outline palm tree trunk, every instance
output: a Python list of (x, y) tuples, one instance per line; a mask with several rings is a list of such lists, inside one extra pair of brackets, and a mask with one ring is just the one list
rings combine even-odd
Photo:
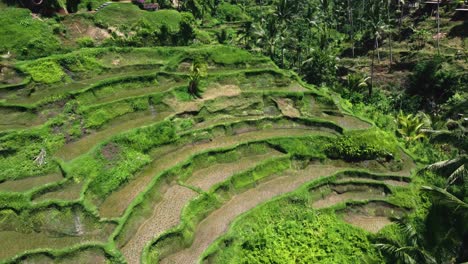
[[(389, 35), (389, 44), (390, 62), (389, 69), (391, 72), (393, 61), (393, 54), (392, 47), (393, 45), (392, 34), (390, 30)], [(388, 4), (387, 9), (387, 16), (388, 22), (390, 25), (390, 10), (391, 0), (390, 0), (386, 3)]]
[(381, 62), (380, 52), (379, 51), (379, 47), (378, 38), (376, 38), (375, 41), (375, 48), (377, 52), (377, 55), (379, 63)]
[(440, 55), (440, 0), (437, 0), (437, 47), (438, 55)]
[(355, 51), (354, 34), (354, 28), (353, 17), (352, 10), (350, 2), (350, 0), (347, 1), (348, 5), (348, 17), (351, 27), (350, 34), (350, 38), (352, 45), (352, 56), (354, 59), (355, 55)]
[(372, 95), (373, 84), (374, 78), (374, 70), (375, 54), (375, 47), (374, 50), (372, 52), (372, 57), (371, 68), (371, 72), (370, 85), (368, 87), (368, 92), (370, 98)]

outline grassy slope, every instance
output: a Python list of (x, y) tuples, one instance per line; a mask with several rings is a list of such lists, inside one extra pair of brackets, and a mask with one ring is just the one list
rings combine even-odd
[(33, 57), (42, 56), (53, 53), (60, 49), (59, 43), (58, 39), (54, 36), (52, 26), (45, 22), (33, 18), (30, 11), (26, 9), (8, 8), (4, 9), (0, 9), (0, 24), (2, 25), (0, 28), (0, 53), (5, 53), (10, 50), (12, 53), (28, 55)]
[(142, 26), (143, 23), (148, 23), (152, 27), (159, 29), (162, 25), (166, 25), (172, 31), (178, 31), (179, 23), (181, 19), (181, 14), (174, 10), (161, 10), (157, 12), (150, 12), (142, 10), (138, 7), (136, 5), (124, 3), (113, 3), (106, 7), (96, 13), (95, 18), (98, 24), (100, 24), (121, 29), (128, 29), (134, 26)]

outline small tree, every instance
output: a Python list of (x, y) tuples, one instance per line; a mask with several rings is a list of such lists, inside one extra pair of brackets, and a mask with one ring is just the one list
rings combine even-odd
[(198, 61), (196, 61), (191, 65), (189, 80), (188, 93), (195, 98), (202, 98), (199, 88), (199, 83), (201, 79), (207, 75), (206, 70), (206, 64), (202, 63)]
[(425, 138), (425, 134), (422, 131), (423, 126), (425, 124), (422, 117), (418, 115), (412, 115), (414, 114), (405, 115), (401, 110), (397, 116), (395, 121), (397, 125), (397, 133), (405, 140), (407, 145), (415, 141), (420, 139)]

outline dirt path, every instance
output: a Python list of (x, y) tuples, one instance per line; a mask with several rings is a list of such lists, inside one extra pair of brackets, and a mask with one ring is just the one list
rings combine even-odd
[(278, 177), (260, 184), (255, 188), (247, 191), (235, 196), (221, 207), (205, 218), (197, 227), (195, 233), (195, 238), (190, 248), (180, 251), (161, 260), (160, 264), (170, 264), (168, 263), (184, 264), (197, 263), (199, 257), (208, 246), (224, 233), (226, 232), (231, 222), (240, 215), (269, 200), (279, 195), (293, 191), (303, 184), (319, 177), (330, 175), (343, 168), (334, 167), (322, 165), (311, 165), (302, 171), (296, 172), (290, 172)]
[(280, 155), (280, 152), (273, 151), (270, 153), (246, 157), (229, 163), (221, 163), (196, 171), (186, 182), (186, 184), (202, 189), (204, 191), (208, 191), (212, 186), (225, 180), (236, 173), (247, 170), (256, 166), (263, 161)]
[(145, 245), (155, 237), (160, 235), (165, 231), (179, 224), (180, 220), (180, 215), (183, 208), (191, 199), (197, 195), (197, 193), (185, 187), (174, 185), (165, 192), (162, 200), (155, 205), (152, 216), (149, 218), (142, 224), (131, 238), (123, 247), (121, 251), (129, 264), (140, 263), (140, 256)]
[(227, 147), (249, 141), (266, 139), (281, 136), (297, 136), (313, 134), (320, 134), (329, 135), (329, 133), (321, 131), (315, 131), (311, 129), (269, 129), (267, 130), (254, 131), (232, 136), (225, 136), (216, 138), (209, 142), (185, 146), (174, 151), (158, 157), (137, 176), (126, 185), (111, 194), (100, 207), (100, 213), (101, 217), (118, 217), (123, 213), (137, 195), (146, 189), (154, 177), (163, 171), (174, 166), (195, 154), (204, 151), (216, 148)]

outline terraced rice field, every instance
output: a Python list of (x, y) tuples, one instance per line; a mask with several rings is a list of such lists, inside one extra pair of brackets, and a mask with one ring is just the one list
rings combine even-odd
[[(319, 210), (345, 206), (337, 211), (347, 223), (375, 233), (390, 223), (389, 218), (395, 212), (402, 214), (407, 210), (383, 204), (392, 197), (394, 188), (407, 188), (414, 165), (411, 159), (398, 148), (395, 160), (379, 159), (355, 162), (331, 158), (324, 154), (328, 145), (351, 131), (370, 131), (373, 125), (342, 111), (329, 96), (312, 87), (305, 86), (292, 74), (280, 70), (266, 58), (246, 54), (233, 61), (223, 61), (223, 54), (239, 52), (222, 46), (213, 49), (191, 47), (188, 52), (178, 48), (136, 49), (119, 54), (118, 50), (90, 49), (101, 65), (99, 71), (68, 72), (63, 81), (51, 84), (30, 82), (0, 92), (0, 142), (22, 141), (23, 149), (13, 149), (6, 143), (0, 147), (5, 164), (21, 157), (26, 160), (22, 168), (3, 172), (0, 178), (0, 193), (7, 202), (0, 204), (0, 260), (7, 262), (42, 263), (75, 261), (81, 263), (125, 262), (130, 263), (197, 263), (207, 248), (223, 237), (234, 221), (257, 207), (302, 188), (309, 188), (312, 209)], [(204, 55), (209, 65), (208, 75), (201, 83), (202, 99), (193, 99), (187, 92), (188, 68), (195, 55)]]

